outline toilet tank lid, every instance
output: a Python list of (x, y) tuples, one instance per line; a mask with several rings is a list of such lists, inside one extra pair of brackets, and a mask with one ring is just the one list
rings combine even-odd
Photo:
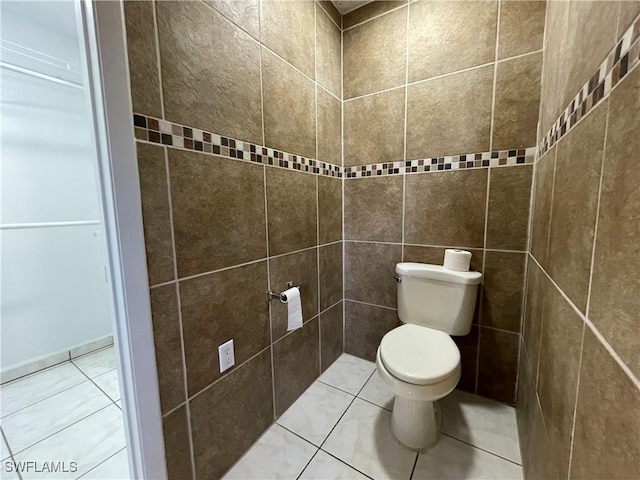
[(463, 272), (450, 270), (445, 268), (441, 265), (426, 264), (420, 263), (410, 263), (406, 262), (396, 264), (396, 274), (401, 277), (414, 277), (437, 280), (446, 282), (470, 285), (478, 285), (481, 281), (483, 275), (479, 272), (471, 271)]

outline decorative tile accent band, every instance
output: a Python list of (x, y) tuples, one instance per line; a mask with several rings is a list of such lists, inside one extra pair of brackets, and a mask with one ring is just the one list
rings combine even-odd
[(342, 167), (337, 165), (312, 159), (233, 139), (205, 131), (184, 126), (160, 119), (142, 115), (134, 114), (134, 131), (136, 139), (178, 148), (226, 157), (234, 159), (269, 165), (316, 174), (342, 178)]
[(149, 116), (134, 113), (134, 131), (136, 139), (153, 143), (245, 161), (280, 167), (315, 174), (343, 178), (355, 178), (430, 172), (524, 164), (534, 162), (536, 146), (529, 148), (457, 155), (347, 167), (343, 167), (325, 162), (319, 161), (234, 139)]
[(640, 59), (640, 15), (635, 21), (625, 32), (614, 48), (610, 52), (592, 77), (582, 88), (543, 137), (539, 144), (539, 158), (543, 155), (575, 126), (577, 122), (608, 96), (612, 88), (632, 70), (638, 63)]
[(423, 159), (391, 162), (347, 167), (343, 168), (345, 178), (355, 178), (428, 172), (489, 167), (530, 163), (534, 162), (536, 146), (524, 149), (508, 150), (437, 157)]

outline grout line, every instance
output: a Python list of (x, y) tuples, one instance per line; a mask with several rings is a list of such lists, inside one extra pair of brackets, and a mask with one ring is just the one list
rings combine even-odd
[[(440, 431), (441, 434), (448, 437), (472, 447), (475, 449), (480, 450), (491, 455), (499, 458), (517, 466), (522, 467), (522, 464), (516, 462), (507, 458), (497, 454), (489, 450), (480, 447), (469, 442), (456, 437), (451, 434), (446, 433), (442, 431)], [(513, 408), (515, 407), (510, 407)]]
[[(487, 248), (488, 216), (491, 182), (490, 178), (491, 174), (490, 169), (487, 169), (487, 178), (485, 204), (484, 215), (485, 214), (483, 236), (483, 250), (482, 267), (483, 277), (479, 289), (480, 298), (478, 304), (478, 327), (482, 327), (482, 313), (484, 285), (484, 273), (486, 269)], [(481, 347), (480, 342), (482, 334), (481, 328), (478, 328), (478, 335), (476, 353), (476, 363), (475, 378), (474, 393), (478, 392), (479, 379), (480, 353)]]
[[(18, 455), (25, 452), (29, 449), (58, 434), (77, 424), (98, 413), (104, 410), (114, 406), (117, 408), (112, 402), (96, 410), (77, 420), (42, 438), (14, 453), (11, 450), (11, 457), (14, 458)], [(124, 426), (124, 419), (122, 419), (123, 424)], [(7, 444), (8, 447), (8, 441)]]
[[(226, 21), (242, 31), (252, 41), (257, 44), (260, 49), (264, 48), (265, 50), (274, 55), (301, 74), (313, 83), (316, 84), (316, 80), (312, 78), (307, 74), (291, 63), (286, 59), (262, 42), (262, 26), (261, 11), (258, 16), (259, 28), (259, 38), (255, 38), (240, 26), (230, 19), (228, 18), (206, 2), (202, 2), (209, 8)], [(338, 100), (341, 100), (334, 94), (327, 90), (328, 93)]]
[[(300, 472), (296, 478), (296, 480), (299, 480), (305, 471), (316, 456), (317, 454), (320, 450), (321, 449), (317, 448), (313, 455), (305, 465), (301, 472)], [(293, 432), (287, 428), (280, 425), (283, 428), (291, 433), (295, 434), (295, 432)], [(309, 443), (311, 442), (306, 441)]]
[[(496, 62), (492, 61), (486, 63), (462, 69), (452, 72), (442, 74), (431, 77), (424, 79), (408, 82), (404, 85), (397, 86), (388, 88), (374, 92), (361, 95), (349, 98), (343, 101), (347, 102), (360, 99), (366, 97), (388, 92), (394, 90), (405, 87), (414, 86), (423, 83), (451, 76), (494, 65)], [(535, 53), (540, 53), (538, 52), (532, 52)]]
[[(409, 58), (409, 42), (410, 20), (410, 9), (407, 5), (406, 19), (405, 52), (405, 71), (404, 94), (404, 113), (403, 146), (403, 161), (406, 162), (408, 157), (407, 152), (407, 141), (408, 119), (408, 106)], [(401, 261), (404, 261), (405, 224), (406, 206), (406, 175), (402, 174), (402, 212), (401, 239), (402, 243), (401, 250)]]
[[(322, 333), (320, 317), (321, 303), (321, 290), (320, 286), (321, 282), (320, 263), (320, 228), (319, 219), (320, 215), (319, 202), (319, 180), (316, 174), (315, 183), (315, 196), (316, 218), (316, 257), (317, 279), (317, 303), (318, 325), (318, 375), (322, 374)], [(318, 123), (318, 66), (318, 31), (317, 27), (318, 23), (318, 8), (321, 8), (318, 2), (314, 2), (314, 73), (315, 117), (315, 157), (319, 160)]]
[[(276, 412), (275, 379), (275, 364), (273, 350), (273, 314), (271, 301), (267, 301), (269, 320), (269, 340), (270, 356), (272, 383), (271, 381), (272, 391), (273, 417), (275, 422), (277, 416)], [(271, 272), (269, 256), (269, 241), (268, 218), (268, 205), (267, 188), (266, 167), (263, 165), (263, 180), (264, 200), (265, 222), (265, 232), (267, 256), (266, 262), (267, 274), (267, 284), (268, 292), (272, 292), (271, 281)]]
[(154, 37), (156, 54), (157, 70), (159, 83), (160, 105), (161, 109), (161, 113), (163, 120), (165, 117), (164, 99), (163, 88), (163, 80), (161, 66), (161, 59), (160, 48), (159, 33), (157, 17), (157, 0), (153, 0), (152, 7), (152, 12), (154, 28)]
[[(399, 3), (400, 6), (387, 11), (381, 13), (375, 16), (368, 18), (364, 20), (359, 23), (352, 25), (344, 29), (345, 32), (356, 28), (362, 25), (370, 22), (381, 17), (399, 10), (404, 7), (409, 5), (408, 3), (400, 2)], [(356, 7), (344, 14), (343, 17), (357, 9), (359, 7)]]
[(173, 273), (176, 280), (175, 284), (176, 306), (177, 308), (180, 339), (182, 370), (185, 404), (185, 410), (187, 421), (187, 429), (189, 444), (189, 450), (193, 480), (195, 480), (195, 460), (192, 431), (188, 388), (186, 353), (184, 337), (184, 328), (182, 314), (180, 290), (180, 284), (178, 280), (177, 259), (174, 225), (170, 169), (168, 155), (168, 150), (165, 146), (164, 154), (166, 182), (169, 212), (170, 232), (173, 262)]
[(394, 311), (397, 311), (397, 308), (390, 307), (378, 305), (370, 303), (345, 298), (345, 302), (350, 302), (369, 306), (381, 308)]
[[(533, 164), (537, 163), (540, 143), (542, 139), (542, 134), (541, 130), (542, 126), (541, 122), (543, 105), (542, 96), (542, 91), (543, 85), (546, 85), (545, 70), (541, 67), (540, 86), (540, 98), (537, 117), (536, 138), (536, 157)], [(545, 16), (543, 32), (542, 47), (541, 51), (543, 52), (541, 64), (543, 67), (547, 55), (547, 51), (546, 47), (548, 30), (549, 2), (545, 4)]]
[[(338, 420), (329, 432), (325, 438), (320, 446), (322, 448), (335, 429), (342, 419), (347, 412), (351, 407), (362, 390), (367, 383), (375, 372), (375, 368), (372, 373), (367, 377), (367, 379), (357, 393), (351, 400), (351, 401)], [(344, 392), (347, 393), (349, 392)], [(352, 395), (354, 394), (349, 394)]]
[[(116, 368), (110, 369), (95, 376), (93, 378), (88, 376), (84, 370), (83, 370), (77, 365), (72, 361), (71, 362), (80, 372), (90, 382), (104, 394), (112, 404), (119, 408), (116, 402), (118, 400), (113, 400), (93, 379), (106, 373), (110, 372)], [(74, 387), (76, 387), (83, 384), (79, 384)], [(50, 398), (58, 394), (56, 394), (49, 397)], [(61, 391), (57, 393), (62, 393)], [(66, 391), (70, 389), (64, 390)], [(84, 383), (86, 382), (81, 382)], [(87, 417), (82, 417), (85, 418)]]
[[(586, 327), (583, 321), (582, 330), (582, 335), (579, 361), (578, 366), (578, 373), (575, 391), (575, 400), (572, 415), (572, 425), (571, 430), (569, 455), (567, 471), (568, 473), (568, 478), (571, 478), (570, 473), (572, 465), (573, 453), (573, 446), (575, 438), (576, 418), (577, 411), (581, 376), (582, 372), (584, 349), (584, 344), (586, 333)], [(537, 387), (536, 392), (537, 394)]]
[[(81, 475), (77, 480), (81, 480), (86, 477), (86, 475), (93, 471), (98, 467), (117, 455), (118, 454), (123, 451), (127, 449), (127, 445), (116, 452), (106, 458), (97, 464), (89, 470)], [(129, 468), (127, 465), (127, 469)]]
[(495, 331), (503, 333), (515, 335), (519, 336), (521, 334), (518, 332), (512, 331), (498, 328), (486, 325), (476, 324), (472, 324), (479, 328), (484, 329)]
[(308, 247), (302, 249), (273, 256), (269, 256), (243, 263), (210, 271), (200, 273), (184, 277), (178, 278), (178, 280), (173, 280), (153, 285), (149, 288), (152, 289), (168, 285), (175, 283), (193, 279), (208, 275), (230, 270), (270, 260), (311, 250), (321, 247), (329, 246), (340, 243), (342, 241), (335, 241), (324, 244)]
[(413, 479), (413, 478), (417, 464), (420, 454), (421, 453), (417, 451), (415, 452), (416, 456), (413, 465), (410, 475), (410, 480)]
[(335, 22), (333, 18), (320, 2), (318, 0), (317, 4), (329, 18), (334, 25), (341, 31), (342, 31), (342, 27)]
[(562, 290), (549, 274), (538, 262), (533, 255), (529, 255), (549, 280), (575, 312), (589, 327), (594, 335), (600, 342), (610, 355), (634, 384), (640, 390), (640, 381), (599, 331), (596, 327), (580, 310)]
[[(344, 32), (341, 28), (340, 63), (341, 112), (341, 169), (342, 173), (341, 182), (341, 219), (342, 267), (342, 299), (344, 300), (346, 296), (346, 287), (347, 283), (346, 274), (346, 253), (345, 230), (345, 203), (346, 199), (345, 192), (345, 182), (344, 167), (345, 163), (344, 146), (345, 129), (344, 116)], [(343, 301), (342, 312), (342, 352), (344, 353), (346, 346), (346, 302)]]
[[(4, 460), (5, 462), (9, 460), (12, 462), (14, 467), (16, 465), (16, 461), (14, 457), (13, 453), (6, 436), (1, 426), (0, 428), (0, 433), (9, 453), (9, 457), (5, 458)], [(22, 480), (22, 476), (21, 472), (16, 469), (16, 473), (18, 477), (19, 480)]]
[(555, 188), (557, 168), (558, 149), (556, 146), (553, 158), (553, 170), (551, 190), (549, 208), (549, 218), (547, 226), (547, 234), (546, 243), (544, 251), (545, 263), (548, 259), (549, 252), (550, 248), (551, 238), (551, 231), (553, 216), (553, 208), (555, 193)]
[(354, 466), (349, 464), (348, 463), (329, 452), (321, 448), (320, 450), (326, 454), (337, 460), (343, 464), (346, 465), (352, 469), (356, 471), (365, 477), (372, 480), (374, 478), (366, 474), (365, 473)]
[(226, 378), (234, 372), (238, 370), (263, 353), (267, 350), (271, 348), (271, 345), (268, 345), (262, 349), (258, 352), (240, 364), (234, 365), (233, 370), (229, 370), (229, 374), (224, 374), (197, 392), (187, 399), (187, 403), (191, 402), (197, 397), (214, 386), (222, 380)]
[(500, 25), (501, 7), (502, 1), (500, 0), (497, 6), (497, 16), (495, 40), (495, 47), (493, 67), (493, 74), (492, 97), (490, 127), (489, 150), (493, 152), (493, 142), (495, 123), (495, 108), (496, 100), (497, 78), (498, 55), (500, 35)]
[(593, 282), (596, 247), (598, 236), (598, 228), (602, 193), (604, 172), (605, 171), (606, 155), (608, 131), (610, 114), (610, 101), (607, 104), (607, 114), (605, 124), (603, 148), (601, 158), (601, 166), (596, 210), (595, 219), (593, 242), (591, 256), (587, 298), (586, 305), (585, 316), (588, 317), (589, 315)]
[(362, 99), (368, 97), (377, 95), (385, 93), (403, 88), (405, 88), (405, 85), (398, 85), (400, 86), (391, 87), (374, 92), (361, 95), (353, 97), (343, 100), (344, 103), (350, 102), (356, 100)]

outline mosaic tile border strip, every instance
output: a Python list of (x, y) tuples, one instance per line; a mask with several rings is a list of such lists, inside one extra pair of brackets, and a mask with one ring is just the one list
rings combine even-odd
[(539, 150), (539, 158), (543, 155), (575, 126), (577, 122), (608, 96), (612, 88), (621, 80), (640, 62), (640, 15), (626, 31), (591, 78), (581, 89), (543, 137), (538, 146)]
[(391, 162), (347, 167), (343, 168), (345, 178), (357, 178), (430, 172), (514, 165), (533, 163), (535, 156), (536, 146), (523, 149), (506, 150), (427, 158), (423, 159)]
[(187, 150), (226, 157), (238, 160), (280, 167), (314, 174), (341, 178), (343, 174), (341, 166), (296, 155), (254, 144), (226, 137), (205, 131), (188, 127), (157, 118), (134, 113), (134, 134), (136, 139)]

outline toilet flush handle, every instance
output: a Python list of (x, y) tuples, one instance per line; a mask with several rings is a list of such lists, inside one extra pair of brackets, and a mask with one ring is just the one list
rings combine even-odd
[(397, 275), (394, 275), (394, 279), (395, 279), (397, 283), (401, 283), (402, 280), (400, 279), (402, 278)]

